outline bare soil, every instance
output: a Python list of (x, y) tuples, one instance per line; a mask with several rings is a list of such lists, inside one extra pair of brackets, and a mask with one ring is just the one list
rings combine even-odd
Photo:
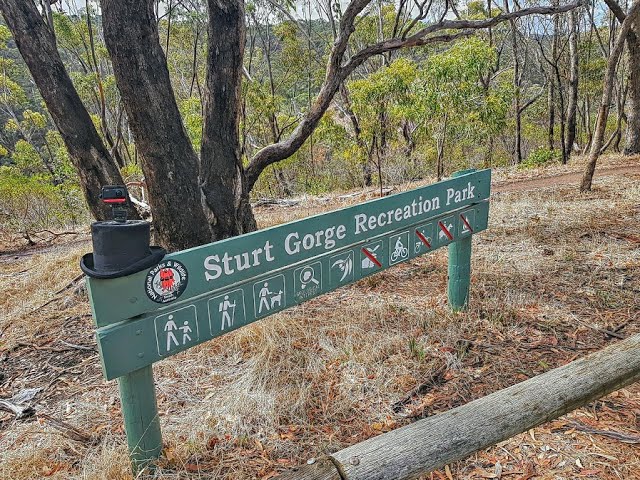
[[(574, 172), (570, 173), (533, 178), (501, 182), (492, 186), (492, 192), (507, 192), (524, 191), (550, 187), (558, 185), (572, 185), (579, 186), (582, 178), (582, 172)], [(615, 175), (637, 174), (640, 173), (640, 163), (635, 164), (611, 167), (598, 169), (594, 177), (598, 178)]]
[[(165, 448), (155, 479), (268, 479), (293, 466), (415, 420), (442, 412), (573, 360), (640, 331), (640, 173), (634, 159), (608, 158), (602, 163), (591, 194), (577, 194), (581, 164), (529, 171), (497, 171), (489, 230), (475, 237), (470, 311), (450, 314), (446, 304), (446, 250), (416, 259), (155, 364), (154, 370)], [(8, 398), (26, 388), (41, 388), (33, 400), (36, 416), (21, 420), (0, 410), (0, 479), (130, 479), (116, 382), (102, 380), (89, 305), (77, 266), (80, 255), (91, 248), (86, 233), (25, 252), (7, 244), (12, 253), (0, 255), (0, 398)], [(424, 477), (428, 479), (640, 479), (640, 386), (635, 384), (576, 411)], [(375, 191), (344, 196), (306, 197), (293, 207), (258, 207), (259, 224), (266, 226), (345, 206), (375, 196)]]

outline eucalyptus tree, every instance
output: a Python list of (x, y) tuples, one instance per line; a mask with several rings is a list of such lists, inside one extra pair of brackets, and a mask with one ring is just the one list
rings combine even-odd
[[(351, 0), (345, 8), (334, 11), (336, 36), (328, 56), (324, 79), (315, 98), (291, 132), (276, 142), (259, 149), (244, 165), (239, 127), (246, 32), (244, 0), (208, 0), (206, 76), (202, 85), (203, 133), (199, 155), (193, 147), (180, 114), (159, 35), (155, 0), (100, 0), (104, 39), (146, 179), (153, 218), (159, 242), (172, 251), (240, 234), (257, 228), (249, 202), (249, 194), (262, 172), (268, 167), (293, 155), (312, 134), (344, 81), (370, 58), (401, 49), (451, 41), (510, 20), (533, 14), (552, 14), (572, 10), (577, 4), (558, 6), (536, 6), (498, 14), (488, 19), (476, 20), (450, 18), (440, 2), (420, 0), (409, 24), (388, 37), (373, 40), (361, 49), (352, 48), (351, 39), (361, 18), (371, 11), (373, 0)], [(47, 8), (41, 13), (33, 0), (0, 0), (0, 10), (63, 138), (79, 174), (88, 201), (95, 216), (104, 215), (95, 199), (101, 185), (122, 181), (113, 157), (98, 134), (67, 73), (58, 52)], [(446, 12), (432, 20), (434, 11)]]
[(593, 177), (598, 159), (602, 152), (606, 127), (611, 104), (612, 94), (616, 73), (621, 55), (624, 49), (625, 43), (628, 43), (629, 34), (640, 19), (640, 0), (635, 0), (629, 9), (621, 23), (619, 30), (614, 38), (614, 42), (610, 52), (603, 82), (601, 103), (600, 102), (594, 135), (591, 145), (587, 165), (582, 180), (580, 188), (581, 192), (591, 191)]
[[(626, 140), (624, 151), (627, 155), (640, 154), (640, 24), (636, 21), (628, 29), (625, 39), (627, 50), (628, 72), (628, 102)], [(632, 8), (630, 7), (627, 13), (616, 0), (605, 0), (605, 2), (621, 26), (629, 14)]]

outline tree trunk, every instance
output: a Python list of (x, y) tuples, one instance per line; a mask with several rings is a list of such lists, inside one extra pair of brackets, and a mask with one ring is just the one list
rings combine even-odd
[(522, 114), (521, 109), (521, 87), (520, 64), (518, 53), (517, 26), (515, 20), (510, 20), (512, 48), (514, 65), (513, 83), (515, 91), (514, 100), (515, 130), (515, 139), (514, 164), (519, 164), (523, 161), (522, 152), (522, 133), (521, 118)]
[(244, 4), (242, 0), (208, 0), (209, 13), (206, 86), (204, 96), (204, 122), (201, 155), (200, 182), (202, 205), (211, 229), (216, 240), (249, 232), (257, 228), (249, 201), (249, 193), (240, 156), (239, 115), (241, 104), (241, 83), (245, 36)]
[(626, 41), (628, 52), (628, 62), (629, 72), (628, 85), (629, 89), (628, 94), (628, 105), (626, 139), (624, 151), (624, 155), (631, 155), (640, 154), (640, 25), (635, 24), (630, 30), (627, 36)]
[(555, 117), (555, 78), (553, 72), (549, 71), (548, 88), (548, 146), (549, 150), (554, 151), (554, 139)]
[(159, 39), (156, 20), (153, 10), (153, 0), (101, 0), (105, 42), (111, 58), (115, 77), (128, 117), (130, 126), (140, 157), (147, 184), (152, 215), (159, 243), (170, 251), (183, 249), (210, 242), (212, 237), (208, 221), (203, 212), (198, 185), (198, 158), (190, 143), (176, 103), (164, 54)]
[(568, 108), (567, 125), (567, 139), (565, 143), (566, 152), (563, 158), (569, 159), (572, 152), (576, 139), (577, 114), (578, 94), (578, 42), (577, 38), (578, 32), (578, 20), (576, 10), (572, 10), (569, 14), (570, 33), (569, 40), (570, 72)]
[(580, 188), (581, 192), (591, 191), (593, 177), (598, 159), (604, 142), (604, 138), (611, 99), (617, 64), (623, 51), (626, 38), (631, 26), (636, 20), (640, 13), (640, 0), (636, 0), (629, 11), (621, 26), (609, 56), (603, 84), (603, 92), (601, 102), (599, 107), (597, 121), (587, 165), (583, 177)]
[[(0, 10), (14, 38), (21, 55), (27, 66), (54, 122), (59, 131), (79, 176), (84, 195), (92, 215), (99, 220), (111, 218), (111, 208), (99, 200), (99, 194), (103, 185), (123, 184), (121, 175), (113, 159), (104, 145), (65, 68), (57, 49), (55, 37), (49, 26), (46, 24), (32, 1), (18, 0), (0, 0)], [(132, 209), (129, 218), (139, 218), (136, 211)]]
[[(554, 70), (551, 64), (548, 77), (549, 86), (548, 95), (548, 142), (549, 150), (553, 151), (555, 148), (554, 142), (555, 118), (556, 109), (555, 98), (556, 87)], [(554, 28), (551, 51), (551, 61), (555, 62), (557, 58), (558, 44), (559, 38), (557, 17), (554, 17)], [(559, 2), (554, 1), (554, 5)]]

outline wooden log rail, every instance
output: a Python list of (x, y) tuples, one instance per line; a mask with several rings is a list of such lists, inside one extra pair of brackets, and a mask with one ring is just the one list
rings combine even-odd
[(640, 380), (640, 333), (593, 354), (462, 406), (364, 441), (339, 451), (314, 463), (284, 474), (277, 478), (284, 480), (404, 480), (424, 474), (466, 457), (475, 452), (491, 446), (565, 414), (630, 384)]

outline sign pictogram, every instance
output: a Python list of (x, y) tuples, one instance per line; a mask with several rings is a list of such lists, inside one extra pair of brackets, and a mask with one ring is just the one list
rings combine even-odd
[(236, 289), (212, 298), (208, 302), (208, 307), (210, 330), (213, 335), (223, 332), (228, 331), (243, 325), (246, 323), (246, 310), (244, 297), (244, 293), (242, 289)]
[(298, 302), (319, 295), (322, 290), (322, 266), (321, 262), (314, 262), (301, 267), (294, 270), (294, 297)]
[(410, 245), (409, 238), (409, 232), (407, 231), (389, 237), (389, 264), (392, 265), (399, 263), (409, 258), (409, 249)]
[(382, 263), (384, 252), (383, 253), (384, 245), (383, 239), (378, 241), (367, 244), (361, 248), (361, 270), (363, 274), (373, 273), (383, 267), (383, 263)]
[(268, 315), (284, 308), (285, 303), (284, 298), (286, 294), (285, 285), (285, 278), (282, 274), (273, 277), (265, 279), (255, 283), (253, 287), (255, 314), (256, 318)]
[(458, 226), (459, 236), (462, 237), (471, 235), (474, 231), (475, 217), (475, 210), (468, 210), (459, 214), (459, 224)]
[(331, 256), (329, 260), (330, 268), (330, 281), (332, 285), (347, 283), (353, 281), (354, 277), (354, 256), (353, 251), (349, 251), (337, 255)]
[(419, 226), (415, 229), (414, 252), (417, 255), (428, 251), (434, 248), (434, 223), (428, 223), (428, 224)]
[(199, 337), (199, 332), (197, 320), (197, 313), (195, 305), (190, 305), (156, 317), (154, 322), (156, 334), (157, 349), (160, 356), (165, 356), (187, 348), (198, 343)]
[(456, 220), (454, 216), (449, 216), (437, 222), (438, 231), (437, 236), (437, 241), (439, 246), (447, 244), (454, 240), (455, 236), (455, 230)]

